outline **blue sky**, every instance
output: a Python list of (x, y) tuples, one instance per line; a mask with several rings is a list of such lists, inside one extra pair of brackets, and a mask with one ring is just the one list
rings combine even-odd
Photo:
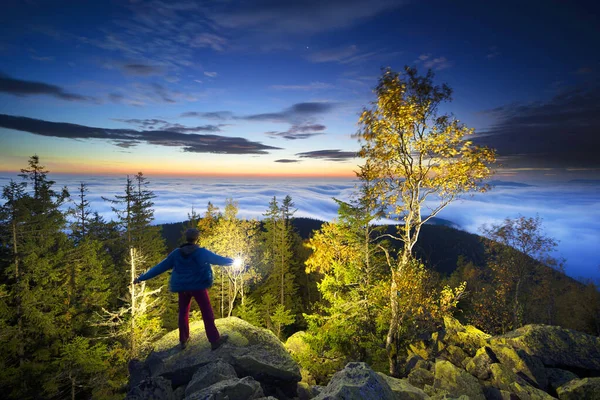
[[(332, 219), (336, 211), (332, 196), (346, 198), (351, 192), (359, 145), (353, 136), (361, 109), (374, 99), (372, 91), (384, 66), (400, 71), (406, 65), (436, 72), (435, 83), (446, 83), (454, 89), (453, 101), (443, 107), (476, 131), (476, 142), (498, 149), (496, 180), (528, 183), (533, 186), (499, 185), (491, 192), (454, 203), (440, 215), (475, 233), (483, 223), (496, 223), (507, 217), (541, 215), (549, 234), (560, 240), (559, 253), (567, 258), (567, 272), (573, 276), (598, 276), (600, 185), (600, 51), (600, 26), (596, 1), (527, 1), (259, 0), (251, 1), (133, 0), (95, 1), (4, 0), (0, 18), (0, 169), (2, 182), (26, 165), (28, 157), (36, 153), (52, 173), (86, 174), (92, 196), (118, 191), (124, 175), (143, 171), (150, 179), (157, 197), (157, 219), (161, 222), (182, 220), (191, 204), (203, 209), (209, 199), (222, 204), (227, 196), (239, 201), (244, 216), (260, 216), (272, 195), (292, 194), (302, 216)], [(222, 177), (216, 180), (196, 180), (188, 176)], [(102, 201), (94, 202), (95, 208), (108, 213)], [(69, 175), (73, 185), (83, 179)]]
[(149, 173), (223, 175), (351, 176), (359, 161), (353, 157), (359, 143), (352, 137), (361, 108), (368, 105), (382, 66), (400, 70), (405, 64), (435, 71), (437, 83), (446, 82), (454, 89), (454, 101), (445, 108), (479, 132), (481, 143), (497, 147), (503, 167), (498, 175), (520, 180), (598, 178), (600, 165), (592, 149), (600, 145), (598, 109), (599, 26), (594, 2), (534, 1), (521, 2), (348, 0), (310, 1), (76, 1), (7, 1), (0, 19), (0, 170), (17, 170), (29, 154), (38, 153), (54, 171), (95, 173), (144, 171)]

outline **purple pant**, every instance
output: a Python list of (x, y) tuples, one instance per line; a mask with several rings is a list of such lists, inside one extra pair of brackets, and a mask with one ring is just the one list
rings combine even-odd
[(207, 290), (203, 289), (201, 290), (179, 292), (179, 321), (178, 319), (180, 342), (186, 342), (189, 338), (189, 313), (192, 297), (194, 298), (199, 305), (204, 323), (206, 335), (210, 343), (213, 343), (219, 340), (220, 336), (218, 331), (214, 322), (214, 316)]

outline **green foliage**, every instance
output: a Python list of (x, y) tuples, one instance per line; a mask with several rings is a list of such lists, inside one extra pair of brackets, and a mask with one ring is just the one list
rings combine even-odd
[(243, 304), (242, 302), (234, 311), (234, 315), (242, 319), (255, 326), (259, 327), (263, 327), (264, 319), (262, 317), (259, 309), (256, 305), (254, 300), (248, 297)]
[(295, 320), (294, 314), (282, 304), (277, 304), (273, 313), (270, 317), (271, 317), (271, 321), (274, 327), (275, 332), (281, 340), (282, 329), (286, 326), (291, 325)]

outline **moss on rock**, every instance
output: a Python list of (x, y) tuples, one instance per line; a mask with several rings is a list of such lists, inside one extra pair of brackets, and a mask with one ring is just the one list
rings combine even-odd
[(545, 366), (560, 368), (575, 368), (596, 371), (600, 371), (600, 338), (576, 331), (555, 326), (541, 325), (527, 325), (507, 334), (490, 339), (490, 343), (508, 345), (514, 348), (523, 350), (530, 355), (537, 356)]
[(458, 397), (462, 395), (466, 395), (473, 400), (485, 400), (482, 388), (477, 379), (465, 371), (457, 367), (448, 361), (444, 360), (437, 360), (435, 364), (435, 372), (434, 389), (441, 389), (447, 391), (450, 396)]

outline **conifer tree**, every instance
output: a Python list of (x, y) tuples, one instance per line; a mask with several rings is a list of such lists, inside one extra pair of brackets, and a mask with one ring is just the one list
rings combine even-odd
[(107, 315), (111, 319), (118, 319), (117, 315), (127, 315), (127, 324), (122, 326), (122, 332), (127, 338), (127, 345), (131, 357), (135, 357), (147, 349), (152, 339), (160, 332), (160, 318), (156, 312), (151, 313), (159, 304), (156, 295), (164, 288), (160, 286), (152, 289), (143, 281), (138, 287), (132, 282), (146, 269), (154, 265), (164, 257), (164, 242), (160, 235), (160, 228), (149, 225), (154, 219), (153, 203), (154, 193), (147, 189), (148, 182), (141, 172), (132, 179), (127, 175), (124, 195), (116, 195), (114, 199), (104, 199), (114, 204), (112, 208), (118, 217), (118, 221), (127, 250), (125, 257), (125, 263), (123, 271), (119, 274), (122, 278), (126, 290), (127, 304), (118, 312)]
[[(278, 301), (276, 302), (284, 307), (278, 314), (283, 315), (286, 309), (291, 311), (294, 316), (298, 306), (294, 300), (298, 291), (292, 266), (293, 262), (293, 232), (291, 221), (294, 212), (292, 199), (288, 195), (280, 206), (275, 195), (270, 203), (264, 219), (263, 261), (266, 280), (259, 292), (262, 296), (269, 294)], [(271, 297), (264, 297), (262, 302), (265, 309), (266, 324), (270, 329), (277, 330), (272, 326), (271, 315), (275, 310), (269, 311), (270, 307), (265, 301)], [(284, 317), (281, 321), (288, 321)]]
[(22, 169), (20, 174), (30, 191), (25, 192), (25, 186), (11, 182), (3, 191), (3, 196), (7, 201), (2, 208), (2, 231), (12, 233), (6, 242), (13, 251), (9, 263), (2, 268), (6, 285), (8, 307), (4, 309), (2, 319), (8, 336), (2, 335), (2, 380), (3, 391), (7, 396), (23, 398), (34, 397), (39, 391), (39, 382), (49, 382), (53, 372), (48, 361), (57, 356), (56, 352), (59, 347), (61, 339), (69, 334), (69, 327), (63, 321), (65, 293), (62, 286), (66, 276), (65, 254), (68, 248), (65, 213), (60, 208), (69, 195), (65, 187), (59, 191), (54, 190), (54, 181), (47, 178), (48, 171), (40, 163), (38, 155), (30, 157), (28, 168)]

